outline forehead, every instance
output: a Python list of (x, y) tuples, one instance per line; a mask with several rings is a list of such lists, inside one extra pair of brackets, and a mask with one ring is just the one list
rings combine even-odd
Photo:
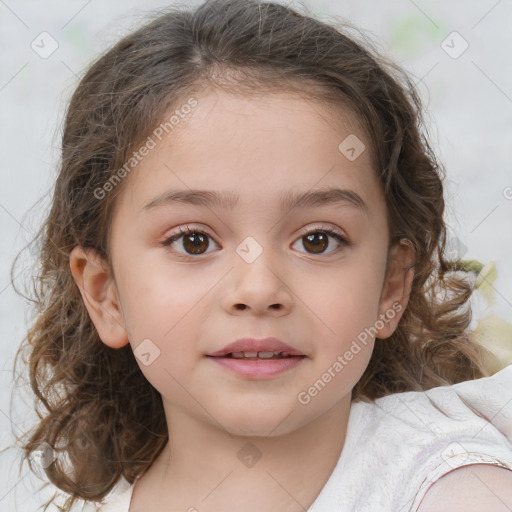
[(169, 189), (196, 189), (226, 191), (235, 191), (240, 199), (236, 202), (238, 208), (249, 202), (271, 203), (274, 199), (281, 204), (283, 195), (287, 190), (303, 191), (334, 186), (353, 189), (370, 205), (379, 199), (380, 183), (371, 163), (369, 143), (354, 115), (341, 107), (329, 109), (325, 104), (294, 93), (277, 93), (253, 95), (236, 95), (216, 89), (194, 97), (197, 105), (181, 118), (155, 145), (130, 175), (126, 195), (130, 197), (130, 204), (141, 209), (152, 199)]

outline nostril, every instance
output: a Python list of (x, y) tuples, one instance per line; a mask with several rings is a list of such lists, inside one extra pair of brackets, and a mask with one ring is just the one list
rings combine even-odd
[[(244, 304), (237, 304), (236, 307), (239, 310), (244, 310), (248, 307)], [(269, 306), (269, 307), (273, 309), (280, 309), (282, 305), (280, 304), (273, 304)]]

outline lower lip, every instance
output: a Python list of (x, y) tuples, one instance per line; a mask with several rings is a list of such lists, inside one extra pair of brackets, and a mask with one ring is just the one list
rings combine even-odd
[(246, 377), (259, 378), (271, 377), (292, 369), (298, 366), (305, 357), (303, 356), (292, 356), (287, 358), (275, 359), (247, 360), (223, 357), (216, 357), (208, 356), (218, 364), (238, 374)]

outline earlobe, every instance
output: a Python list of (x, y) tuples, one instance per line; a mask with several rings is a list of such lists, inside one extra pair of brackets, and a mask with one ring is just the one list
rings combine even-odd
[(404, 238), (390, 249), (388, 270), (381, 294), (379, 309), (379, 317), (384, 325), (376, 335), (377, 338), (384, 339), (390, 337), (395, 330), (407, 306), (412, 286), (414, 275), (415, 252), (411, 242)]
[(112, 348), (120, 348), (129, 342), (123, 315), (120, 306), (116, 286), (111, 274), (107, 263), (92, 249), (85, 250), (77, 245), (70, 253), (70, 264), (71, 272), (82, 296), (83, 301), (103, 343)]

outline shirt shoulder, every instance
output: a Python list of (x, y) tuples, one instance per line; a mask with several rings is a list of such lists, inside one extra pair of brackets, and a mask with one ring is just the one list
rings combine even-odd
[(356, 510), (360, 511), (397, 510), (416, 512), (424, 495), (437, 480), (455, 469), (476, 464), (487, 464), (512, 470), (512, 364), (492, 376), (419, 392), (405, 392), (388, 395), (372, 402), (352, 402), (345, 444), (334, 472), (310, 510), (316, 512), (327, 510)]

